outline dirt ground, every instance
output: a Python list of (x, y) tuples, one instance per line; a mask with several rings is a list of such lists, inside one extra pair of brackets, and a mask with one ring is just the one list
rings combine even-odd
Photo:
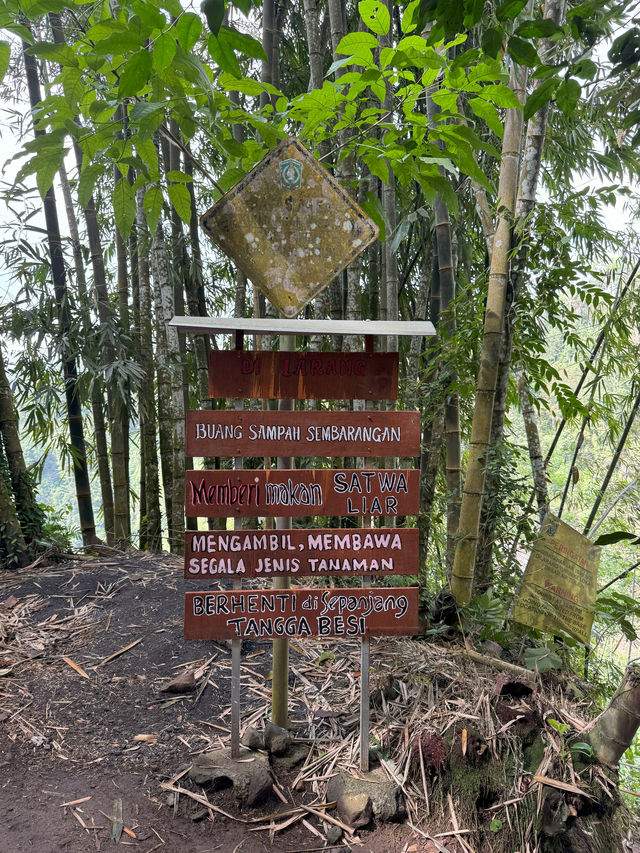
[[(260, 810), (239, 811), (231, 790), (209, 793), (210, 802), (231, 816), (210, 811), (184, 793), (178, 795), (160, 786), (165, 783), (202, 795), (202, 790), (189, 781), (186, 773), (196, 755), (229, 742), (230, 652), (226, 645), (208, 642), (185, 643), (182, 637), (183, 582), (180, 561), (175, 557), (137, 555), (129, 557), (102, 557), (0, 574), (0, 815), (0, 853), (82, 853), (113, 848), (112, 829), (121, 802), (123, 830), (118, 845), (143, 853), (208, 853), (212, 851), (252, 853), (350, 849), (382, 853), (410, 853), (437, 849), (413, 833), (406, 824), (389, 824), (360, 832), (328, 849), (323, 821), (310, 815), (281, 830), (269, 825), (268, 815), (285, 812), (300, 803), (317, 801), (317, 792), (307, 785), (291, 790), (293, 772), (276, 765), (274, 773), (287, 804), (274, 797)], [(260, 725), (269, 715), (270, 643), (246, 643), (243, 649), (242, 719)], [(291, 718), (301, 739), (307, 738), (314, 711), (305, 695), (304, 667), (325, 648), (306, 643), (306, 651), (293, 643), (291, 655)], [(197, 688), (184, 696), (161, 692), (162, 685), (187, 669), (196, 670)], [(334, 725), (339, 712), (325, 711), (326, 725)], [(346, 720), (342, 724), (355, 730), (357, 720)]]

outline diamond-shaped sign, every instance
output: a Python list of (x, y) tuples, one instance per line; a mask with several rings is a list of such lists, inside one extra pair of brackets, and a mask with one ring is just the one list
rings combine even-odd
[(285, 317), (293, 317), (376, 238), (379, 229), (336, 181), (298, 140), (290, 138), (284, 140), (202, 217), (202, 228)]

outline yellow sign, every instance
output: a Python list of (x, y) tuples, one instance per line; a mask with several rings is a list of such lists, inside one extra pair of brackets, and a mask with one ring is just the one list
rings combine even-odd
[(285, 317), (293, 317), (377, 237), (378, 228), (338, 183), (298, 140), (289, 137), (283, 141), (202, 217), (201, 223), (204, 230)]
[(535, 543), (527, 565), (513, 614), (514, 620), (539, 630), (551, 633), (562, 631), (586, 645), (590, 637), (596, 593), (596, 585), (600, 554), (600, 549), (587, 538), (556, 517), (548, 514), (543, 523), (540, 537)]

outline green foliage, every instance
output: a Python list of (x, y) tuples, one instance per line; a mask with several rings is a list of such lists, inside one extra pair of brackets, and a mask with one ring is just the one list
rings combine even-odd
[[(524, 656), (525, 666), (542, 674), (555, 669), (560, 669), (562, 666), (562, 659), (557, 653), (546, 647), (530, 647), (524, 650)], [(557, 721), (547, 720), (552, 726)]]
[(80, 529), (68, 521), (73, 508), (69, 505), (62, 508), (56, 508), (42, 504), (40, 506), (44, 515), (44, 519), (41, 538), (36, 543), (39, 548), (43, 548), (59, 554), (68, 554), (73, 552), (80, 538)]

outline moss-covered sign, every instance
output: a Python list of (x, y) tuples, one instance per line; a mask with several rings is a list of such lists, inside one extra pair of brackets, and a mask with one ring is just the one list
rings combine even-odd
[(288, 138), (282, 142), (202, 217), (202, 227), (206, 232), (285, 317), (293, 317), (376, 238), (379, 229), (321, 164), (296, 139)]

